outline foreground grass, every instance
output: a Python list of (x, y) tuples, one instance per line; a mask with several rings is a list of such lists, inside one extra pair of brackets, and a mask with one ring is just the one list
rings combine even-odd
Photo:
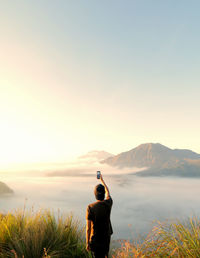
[[(18, 211), (4, 215), (0, 214), (0, 257), (29, 258), (38, 258), (42, 257), (51, 258), (63, 258), (67, 257), (88, 258), (92, 256), (85, 250), (85, 241), (84, 237), (85, 233), (85, 228), (81, 227), (78, 221), (74, 219), (71, 215), (55, 218), (54, 214), (47, 210), (42, 210), (37, 212), (30, 212)], [(195, 258), (200, 257), (200, 220), (194, 217), (184, 222), (177, 221), (175, 222), (167, 222), (163, 223), (157, 222), (157, 224), (145, 239), (133, 242), (123, 241), (120, 248), (116, 250), (111, 250), (111, 254), (112, 258), (147, 257), (191, 257)]]
[(147, 237), (147, 238), (140, 242), (133, 243), (126, 241), (122, 242), (121, 248), (117, 249), (113, 255), (113, 257), (121, 258), (138, 257), (181, 257), (191, 257), (195, 258), (200, 257), (200, 220), (194, 217), (184, 222), (177, 221), (173, 223), (166, 222), (164, 223), (157, 222), (157, 226), (155, 226)]
[(13, 213), (9, 213), (6, 215), (0, 215), (0, 257), (40, 258), (41, 257), (58, 257), (62, 258), (67, 257), (89, 257), (87, 252), (85, 250), (84, 229), (80, 227), (79, 222), (74, 220), (73, 216), (61, 217), (56, 218), (50, 211), (45, 210), (34, 213), (32, 212), (17, 211)]

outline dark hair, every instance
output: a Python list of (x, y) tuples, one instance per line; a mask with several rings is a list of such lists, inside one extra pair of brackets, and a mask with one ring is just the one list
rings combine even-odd
[(105, 196), (105, 187), (101, 184), (100, 184), (96, 186), (94, 190), (94, 193), (97, 200), (102, 200), (100, 201), (104, 200)]

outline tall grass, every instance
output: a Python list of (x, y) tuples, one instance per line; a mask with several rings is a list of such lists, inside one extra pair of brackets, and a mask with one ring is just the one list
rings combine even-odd
[(177, 221), (172, 223), (166, 222), (163, 223), (157, 222), (157, 225), (155, 226), (147, 237), (147, 238), (140, 242), (136, 242), (132, 243), (127, 241), (122, 242), (121, 248), (117, 249), (113, 257), (121, 258), (138, 257), (142, 258), (145, 257), (191, 257), (196, 258), (200, 257), (200, 220), (195, 217), (183, 222)]
[[(37, 212), (27, 211), (18, 211), (4, 215), (0, 214), (0, 257), (29, 258), (63, 258), (67, 257), (74, 258), (87, 258), (92, 256), (85, 250), (85, 241), (84, 237), (85, 233), (85, 229), (80, 224), (72, 215), (55, 217), (53, 213), (47, 210), (42, 210)], [(131, 242), (123, 241), (120, 248), (117, 249), (111, 256), (115, 258), (126, 258), (133, 257), (137, 258), (160, 257), (190, 257), (195, 258), (200, 257), (200, 220), (195, 217), (183, 222), (178, 221), (172, 222), (157, 223), (147, 237), (139, 241)]]
[(0, 214), (0, 257), (15, 257), (25, 258), (56, 257), (60, 258), (69, 257), (89, 257), (85, 249), (84, 233), (84, 229), (80, 227), (80, 225), (78, 221), (74, 219), (72, 215), (55, 218), (54, 214), (47, 210), (42, 210), (37, 212), (32, 212), (18, 211), (4, 215)]

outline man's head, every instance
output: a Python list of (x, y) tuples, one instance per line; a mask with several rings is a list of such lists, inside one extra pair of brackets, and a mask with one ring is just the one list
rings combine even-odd
[(103, 185), (101, 184), (99, 184), (95, 187), (94, 192), (95, 196), (97, 200), (102, 200), (100, 201), (104, 200), (105, 194), (105, 189)]

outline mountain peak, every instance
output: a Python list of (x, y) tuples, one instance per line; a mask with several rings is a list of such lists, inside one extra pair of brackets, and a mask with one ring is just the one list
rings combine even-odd
[(171, 149), (159, 143), (143, 143), (145, 144), (141, 144), (135, 148), (134, 149), (140, 148), (143, 149), (150, 149), (148, 150), (152, 149), (154, 149), (161, 150), (159, 149), (171, 150)]

